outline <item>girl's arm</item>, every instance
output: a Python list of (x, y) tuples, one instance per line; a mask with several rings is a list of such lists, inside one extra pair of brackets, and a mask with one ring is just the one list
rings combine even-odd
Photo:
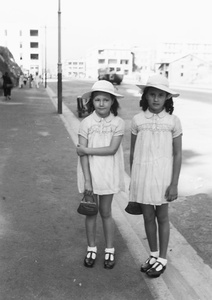
[(178, 182), (181, 168), (182, 158), (182, 135), (179, 136), (173, 139), (173, 169), (172, 180), (170, 186), (167, 188), (166, 195), (165, 195), (168, 201), (172, 201), (176, 199), (178, 195)]
[(136, 141), (137, 137), (138, 136), (131, 133), (131, 138), (130, 153), (130, 172), (132, 169), (133, 160), (135, 145)]
[[(93, 190), (92, 185), (92, 181), (91, 176), (89, 163), (88, 156), (84, 155), (86, 156), (81, 156), (80, 158), (82, 169), (84, 175), (85, 183), (85, 190), (89, 192), (92, 192)], [(86, 147), (88, 143), (87, 139), (80, 135), (79, 136), (79, 143), (85, 147)]]
[(96, 155), (101, 156), (114, 155), (117, 151), (119, 147), (123, 137), (123, 135), (118, 135), (120, 136), (114, 136), (111, 141), (110, 145), (105, 147), (91, 148), (89, 148), (84, 145), (83, 146), (80, 142), (77, 146), (77, 153), (79, 156), (90, 155)]

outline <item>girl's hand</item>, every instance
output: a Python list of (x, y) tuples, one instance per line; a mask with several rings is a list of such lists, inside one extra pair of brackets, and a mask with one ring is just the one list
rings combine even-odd
[(92, 195), (93, 194), (93, 190), (91, 181), (90, 180), (86, 180), (85, 183), (85, 191), (88, 195)]
[(167, 189), (165, 195), (165, 196), (167, 200), (168, 201), (170, 202), (176, 200), (178, 196), (178, 190), (177, 185), (170, 185)]
[(82, 146), (83, 145), (78, 144), (76, 149), (77, 153), (79, 156), (83, 156), (87, 154), (85, 153), (86, 151), (86, 147)]

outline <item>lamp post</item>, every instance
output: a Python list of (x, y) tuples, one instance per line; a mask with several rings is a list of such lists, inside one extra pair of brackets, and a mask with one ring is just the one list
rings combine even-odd
[(60, 4), (60, 0), (58, 0), (58, 81), (57, 85), (58, 99), (58, 113), (61, 114), (62, 114), (62, 71), (61, 54), (61, 17)]
[(46, 29), (46, 25), (45, 27), (45, 89), (47, 86), (47, 40)]

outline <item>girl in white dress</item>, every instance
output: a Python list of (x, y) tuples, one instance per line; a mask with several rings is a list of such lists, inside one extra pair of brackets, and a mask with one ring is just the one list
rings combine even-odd
[[(114, 233), (114, 223), (111, 211), (111, 206), (114, 194), (124, 190), (124, 159), (122, 146), (121, 142), (124, 134), (124, 122), (121, 118), (117, 116), (117, 112), (119, 105), (117, 98), (124, 97), (116, 93), (113, 85), (109, 81), (100, 80), (94, 84), (90, 91), (86, 93), (81, 97), (88, 100), (87, 107), (90, 115), (81, 122), (79, 132), (79, 143), (77, 146), (77, 152), (80, 157), (80, 162), (78, 165), (78, 188), (80, 193), (86, 192), (94, 195), (98, 201), (100, 215), (102, 219), (106, 245), (104, 263), (104, 267), (111, 270), (115, 264)], [(86, 230), (88, 246), (86, 256), (83, 263), (87, 267), (93, 267), (95, 262), (97, 253), (96, 238), (96, 220), (97, 216), (86, 216)]]
[[(181, 167), (182, 147), (182, 132), (181, 123), (178, 117), (172, 114), (173, 110), (173, 102), (172, 98), (180, 95), (170, 89), (167, 78), (160, 75), (154, 75), (148, 78), (147, 85), (137, 85), (143, 92), (140, 104), (142, 111), (133, 117), (132, 123), (131, 134), (130, 164), (131, 170), (130, 200), (141, 203), (143, 214), (145, 229), (150, 249), (150, 256), (141, 267), (141, 271), (146, 273), (149, 277), (157, 277), (161, 275), (166, 268), (167, 260), (166, 258), (170, 232), (168, 210), (168, 203), (178, 198), (178, 181)], [(157, 238), (157, 230), (159, 238), (159, 248)]]

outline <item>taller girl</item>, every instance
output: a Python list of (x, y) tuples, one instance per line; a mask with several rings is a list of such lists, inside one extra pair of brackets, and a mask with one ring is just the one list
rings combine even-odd
[[(168, 209), (168, 203), (178, 198), (178, 181), (181, 167), (182, 147), (182, 129), (180, 121), (178, 117), (172, 114), (174, 109), (172, 97), (177, 97), (180, 95), (170, 89), (168, 79), (160, 75), (154, 75), (148, 78), (147, 85), (137, 85), (143, 92), (140, 104), (142, 111), (133, 117), (132, 123), (131, 134), (130, 164), (131, 170), (130, 200), (138, 202), (142, 204), (145, 229), (150, 249), (150, 255), (144, 264), (141, 265), (141, 271), (146, 273), (149, 277), (157, 277), (161, 275), (166, 268), (167, 260), (166, 258), (170, 232)], [(157, 234), (160, 238), (158, 244)]]

